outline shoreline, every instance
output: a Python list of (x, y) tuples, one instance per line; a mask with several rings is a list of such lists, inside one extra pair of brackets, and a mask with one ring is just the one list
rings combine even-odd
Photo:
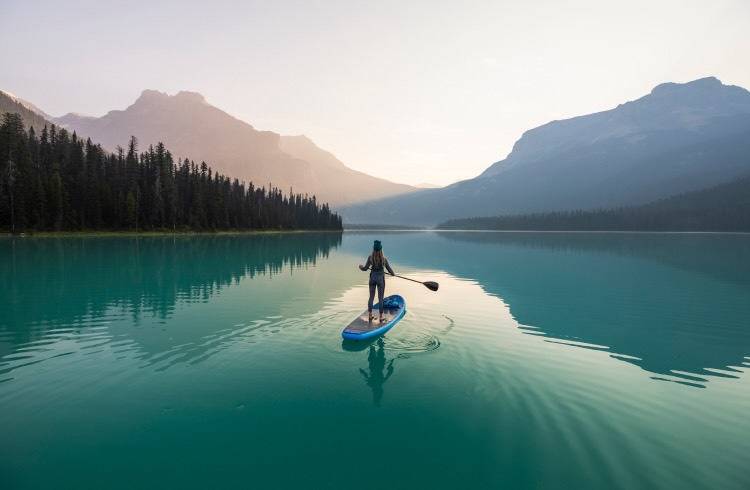
[(191, 231), (69, 231), (53, 232), (49, 231), (39, 232), (20, 232), (16, 233), (4, 232), (0, 235), (3, 238), (57, 238), (80, 237), (115, 237), (182, 236), (218, 236), (229, 235), (274, 234), (313, 233), (342, 233), (344, 230), (330, 230), (323, 229), (319, 230), (262, 230), (230, 231), (205, 231), (201, 232)]
[(666, 230), (662, 231), (654, 230), (504, 230), (482, 229), (411, 229), (395, 228), (349, 229), (345, 227), (344, 232), (358, 233), (363, 232), (371, 233), (376, 232), (385, 232), (389, 233), (394, 232), (417, 233), (422, 232), (445, 233), (498, 233), (521, 234), (625, 234), (722, 234), (745, 235), (750, 234), (750, 231), (712, 231), (690, 230)]
[(341, 230), (266, 230), (185, 232), (173, 231), (105, 231), (23, 232), (18, 233), (0, 232), (0, 238), (53, 238), (94, 237), (142, 237), (213, 236), (280, 234), (329, 233), (417, 233), (421, 232), (442, 233), (486, 233), (529, 234), (700, 234), (733, 235), (749, 235), (749, 231), (700, 231), (696, 230), (686, 231), (622, 230), (495, 230), (469, 229), (465, 230), (457, 229), (425, 229), (395, 228), (349, 229), (345, 228)]

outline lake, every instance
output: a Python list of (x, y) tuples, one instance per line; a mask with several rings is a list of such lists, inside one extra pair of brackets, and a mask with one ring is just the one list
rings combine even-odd
[[(0, 485), (3, 489), (198, 488), (433, 488), (750, 489), (750, 235), (391, 232), (346, 232), (162, 237), (0, 238)], [(386, 293), (400, 293), (407, 301), (406, 317), (382, 338), (369, 342), (342, 341), (341, 330), (367, 306), (367, 274), (358, 270), (378, 238), (397, 275), (440, 283), (438, 292), (399, 278), (387, 278)]]

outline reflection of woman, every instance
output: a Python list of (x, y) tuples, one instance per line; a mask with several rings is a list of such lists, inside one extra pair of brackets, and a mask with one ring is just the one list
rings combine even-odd
[(366, 264), (359, 266), (361, 270), (365, 271), (371, 268), (369, 283), (369, 296), (368, 305), (369, 321), (375, 320), (372, 313), (375, 288), (377, 287), (379, 305), (380, 323), (386, 320), (383, 314), (383, 302), (385, 286), (385, 276), (384, 269), (386, 269), (393, 277), (394, 273), (383, 253), (382, 249), (382, 245), (379, 240), (375, 240), (372, 253), (368, 258)]
[(386, 361), (383, 348), (384, 344), (382, 339), (378, 339), (378, 347), (377, 351), (372, 345), (369, 348), (368, 356), (369, 374), (364, 370), (360, 368), (360, 372), (364, 377), (367, 384), (372, 390), (373, 394), (373, 402), (375, 406), (380, 406), (383, 395), (383, 385), (392, 374), (394, 369), (393, 366), (393, 358), (388, 363), (387, 374), (383, 375), (383, 370), (386, 365)]

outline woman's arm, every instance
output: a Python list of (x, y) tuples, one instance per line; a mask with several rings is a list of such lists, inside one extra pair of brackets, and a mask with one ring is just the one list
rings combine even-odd
[(392, 269), (387, 259), (385, 259), (385, 266), (389, 273), (390, 273), (393, 277), (395, 274)]
[(370, 260), (370, 256), (368, 256), (366, 263), (364, 266), (360, 265), (359, 268), (363, 271), (364, 271), (368, 270), (371, 264)]

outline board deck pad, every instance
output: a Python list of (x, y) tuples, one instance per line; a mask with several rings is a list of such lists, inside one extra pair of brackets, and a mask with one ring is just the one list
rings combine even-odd
[(365, 312), (356, 319), (350, 323), (346, 330), (346, 331), (354, 333), (362, 333), (376, 330), (391, 323), (396, 317), (396, 313), (400, 310), (392, 310), (386, 309), (383, 316), (388, 320), (381, 323), (379, 320), (379, 312), (376, 306), (373, 306), (373, 312), (374, 320), (370, 323), (368, 312)]
[(379, 322), (380, 313), (378, 308), (378, 304), (373, 305), (373, 310), (372, 314), (375, 318), (370, 322), (368, 311), (364, 311), (360, 316), (356, 318), (346, 327), (342, 333), (343, 338), (361, 339), (368, 338), (385, 332), (394, 324), (403, 317), (406, 309), (404, 299), (397, 295), (392, 295), (384, 299), (396, 300), (400, 305), (396, 308), (383, 308), (383, 315), (387, 320), (383, 322)]

